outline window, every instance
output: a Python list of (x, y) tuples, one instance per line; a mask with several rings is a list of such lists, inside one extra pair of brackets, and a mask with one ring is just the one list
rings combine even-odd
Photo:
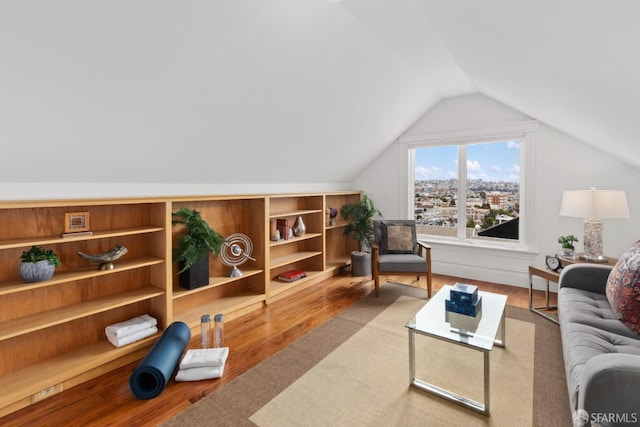
[(522, 185), (527, 158), (525, 154), (525, 132), (497, 138), (469, 138), (450, 143), (439, 141), (424, 145), (415, 145), (409, 148), (411, 163), (409, 168), (410, 180), (413, 184), (411, 200), (418, 233), (428, 240), (448, 240), (464, 241), (470, 244), (519, 248), (526, 247), (526, 228), (522, 220), (527, 216), (521, 209), (526, 205), (525, 190)]

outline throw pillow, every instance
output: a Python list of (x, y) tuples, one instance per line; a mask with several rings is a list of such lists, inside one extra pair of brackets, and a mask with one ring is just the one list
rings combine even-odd
[(383, 221), (383, 235), (381, 253), (386, 254), (412, 254), (416, 252), (416, 238), (415, 223), (412, 221), (391, 220), (387, 221)]
[(638, 241), (620, 258), (612, 270), (608, 278), (606, 288), (606, 296), (616, 316), (627, 326), (640, 335), (640, 241)]

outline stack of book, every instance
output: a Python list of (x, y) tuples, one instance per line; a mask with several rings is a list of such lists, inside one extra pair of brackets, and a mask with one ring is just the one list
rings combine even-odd
[(467, 284), (457, 283), (452, 287), (450, 294), (450, 299), (445, 299), (445, 310), (449, 312), (453, 312), (473, 317), (475, 317), (482, 311), (482, 300), (479, 296), (477, 286)]
[(277, 229), (279, 233), (280, 239), (284, 240), (288, 240), (289, 238), (289, 231), (290, 229), (289, 224), (287, 219), (277, 219), (276, 224)]
[(306, 277), (307, 276), (305, 272), (301, 270), (299, 270), (293, 269), (295, 270), (291, 270), (283, 272), (278, 276), (278, 279), (282, 281), (289, 282), (293, 282), (301, 279)]

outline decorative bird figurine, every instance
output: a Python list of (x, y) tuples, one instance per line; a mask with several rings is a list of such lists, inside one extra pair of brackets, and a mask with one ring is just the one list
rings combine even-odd
[(124, 246), (119, 244), (106, 252), (92, 255), (77, 251), (77, 254), (81, 257), (89, 261), (93, 262), (100, 263), (99, 270), (111, 270), (115, 268), (113, 262), (128, 252), (128, 249)]

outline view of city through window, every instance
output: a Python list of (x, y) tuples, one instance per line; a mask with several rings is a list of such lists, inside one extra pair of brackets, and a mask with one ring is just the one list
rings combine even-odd
[[(521, 140), (510, 140), (497, 142), (418, 148), (414, 150), (415, 168), (415, 217), (419, 234), (455, 237), (462, 235), (468, 239), (518, 239), (518, 223), (520, 204), (520, 152)], [(464, 217), (460, 219), (458, 206), (464, 202)], [(461, 202), (461, 194), (466, 194), (466, 200)], [(457, 167), (460, 162), (467, 167), (463, 168)]]

